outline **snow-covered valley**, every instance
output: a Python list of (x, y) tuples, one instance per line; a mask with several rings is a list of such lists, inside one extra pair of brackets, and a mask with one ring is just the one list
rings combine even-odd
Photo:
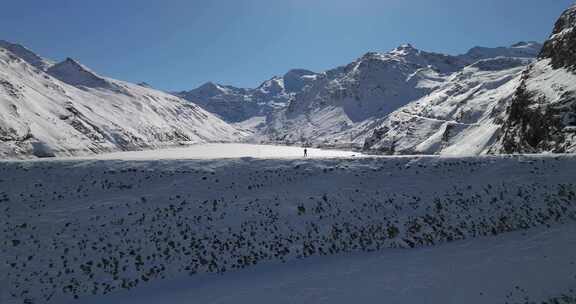
[[(527, 238), (512, 236), (513, 242), (525, 242), (526, 249), (533, 245), (531, 236), (537, 239), (558, 229), (564, 231), (550, 241), (550, 246), (563, 246), (563, 237), (570, 234), (576, 215), (576, 157), (572, 155), (503, 156), (483, 157), (347, 157), (306, 159), (236, 158), (194, 159), (181, 152), (179, 157), (117, 155), (108, 159), (91, 158), (0, 162), (1, 239), (2, 275), (2, 303), (67, 303), (76, 297), (89, 300), (94, 296), (106, 296), (136, 288), (135, 292), (167, 280), (187, 281), (183, 278), (191, 275), (192, 283), (208, 279), (212, 287), (206, 287), (206, 302), (212, 299), (209, 293), (237, 277), (256, 275), (255, 281), (265, 279), (257, 273), (270, 267), (270, 272), (285, 269), (277, 263), (288, 262), (297, 267), (322, 267), (323, 263), (340, 263), (338, 256), (325, 261), (317, 257), (378, 251), (394, 260), (407, 261), (403, 256), (435, 260), (436, 253), (424, 258), (425, 252), (445, 252), (460, 247), (430, 247), (461, 240), (471, 240), (470, 246), (495, 246), (509, 239), (505, 233), (525, 229)], [(566, 280), (571, 268), (555, 271), (570, 260), (571, 251), (551, 264), (536, 251), (527, 256), (536, 269), (547, 269), (547, 283), (525, 292), (538, 299), (570, 292)], [(498, 291), (489, 297), (502, 295), (509, 287), (495, 286), (478, 278), (479, 291)], [(351, 261), (377, 259), (379, 255), (357, 255)], [(210, 276), (195, 277), (204, 273), (224, 273), (222, 282)], [(514, 251), (504, 251), (499, 265), (504, 266)], [(465, 250), (453, 253), (465, 260), (475, 254)], [(517, 276), (520, 289), (535, 286)], [(314, 302), (315, 290), (307, 290), (302, 296)], [(325, 281), (326, 288), (340, 284), (336, 272), (334, 281)], [(387, 295), (396, 300), (401, 294), (392, 292)], [(442, 288), (455, 288), (446, 281)], [(179, 296), (177, 290), (166, 297)], [(366, 273), (366, 280), (377, 273)]]

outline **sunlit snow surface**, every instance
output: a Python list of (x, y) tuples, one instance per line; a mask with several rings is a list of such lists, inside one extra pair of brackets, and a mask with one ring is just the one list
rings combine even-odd
[(251, 269), (220, 275), (198, 275), (194, 277), (157, 283), (147, 287), (103, 297), (95, 297), (71, 303), (94, 304), (104, 303), (111, 304), (161, 304), (216, 303), (222, 304), (265, 303), (328, 303), (332, 304), (367, 303), (407, 304), (439, 303), (443, 304), (480, 303), (523, 303), (524, 296), (537, 301), (547, 300), (574, 286), (576, 265), (576, 225), (571, 224), (548, 229), (535, 229), (498, 236), (451, 243), (436, 247), (408, 250), (390, 249), (370, 254), (354, 254), (315, 258), (281, 264), (255, 266)]
[[(142, 160), (165, 159), (211, 159), (234, 158), (245, 158), (243, 157), (272, 159), (283, 158), (291, 159), (304, 157), (304, 148), (300, 147), (290, 146), (259, 145), (249, 144), (204, 144), (186, 147), (155, 150), (124, 152), (118, 152), (91, 156), (88, 158), (118, 160)], [(365, 155), (355, 152), (336, 150), (327, 150), (312, 148), (307, 148), (308, 158), (327, 158), (350, 157), (360, 157)]]

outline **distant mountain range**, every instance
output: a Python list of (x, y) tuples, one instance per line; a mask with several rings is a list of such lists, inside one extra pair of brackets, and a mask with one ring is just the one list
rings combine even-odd
[[(462, 55), (452, 56), (419, 50), (409, 44), (402, 45), (387, 53), (367, 53), (350, 64), (319, 73), (303, 70), (293, 70), (281, 77), (274, 77), (255, 89), (247, 89), (208, 83), (194, 90), (176, 94), (220, 116), (223, 120), (233, 123), (261, 117), (260, 123), (251, 125), (252, 141), (291, 144), (295, 143), (335, 147), (348, 147), (363, 148), (382, 153), (440, 153), (439, 144), (427, 143), (435, 147), (415, 147), (426, 140), (446, 124), (457, 123), (461, 118), (444, 115), (438, 111), (447, 111), (442, 107), (452, 107), (452, 115), (464, 115), (465, 111), (485, 111), (492, 104), (498, 104), (502, 96), (485, 100), (473, 110), (454, 100), (473, 92), (478, 95), (480, 90), (493, 94), (495, 90), (513, 80), (540, 52), (542, 45), (536, 42), (521, 42), (508, 47), (489, 48), (476, 47)], [(431, 103), (423, 98), (453, 91), (460, 86), (458, 96), (452, 96), (440, 102), (435, 101), (434, 109), (421, 109), (423, 103)], [(383, 132), (392, 122), (399, 119), (409, 129), (419, 128), (417, 139), (405, 130)], [(460, 124), (479, 125), (480, 121), (461, 122)], [(382, 137), (385, 133), (394, 138), (386, 140)], [(385, 141), (394, 141), (394, 149)], [(484, 149), (476, 149), (467, 153), (477, 153)], [(405, 121), (411, 119), (415, 125), (411, 126)], [(429, 116), (431, 121), (420, 122)], [(412, 116), (405, 117), (408, 110)], [(421, 105), (418, 109), (412, 103)], [(477, 88), (482, 83), (485, 88)]]
[(322, 72), (295, 69), (266, 81), (256, 88), (240, 88), (209, 82), (193, 90), (169, 94), (155, 90), (145, 83), (136, 85), (101, 76), (71, 58), (59, 63), (40, 57), (21, 45), (0, 41), (0, 157), (67, 155), (162, 147), (168, 145), (221, 141), (242, 141), (352, 148), (380, 154), (434, 154), (473, 155), (495, 153), (576, 152), (576, 73), (576, 5), (565, 11), (557, 22), (552, 34), (544, 45), (534, 42), (521, 42), (507, 47), (489, 48), (476, 46), (463, 55), (448, 55), (422, 51), (409, 44), (402, 45), (387, 53), (368, 53), (349, 64)]
[[(177, 94), (185, 99), (195, 102), (224, 119), (252, 133), (249, 139), (254, 142), (294, 144), (361, 149), (368, 152), (387, 154), (439, 154), (472, 155), (494, 153), (576, 152), (576, 106), (574, 102), (576, 87), (576, 61), (575, 6), (564, 12), (557, 22), (552, 34), (544, 45), (536, 42), (520, 42), (510, 46), (493, 48), (474, 47), (465, 54), (453, 56), (422, 51), (407, 43), (387, 53), (368, 53), (348, 65), (318, 73), (302, 70), (298, 75), (291, 71), (282, 77), (275, 77), (255, 89), (243, 89), (235, 88), (203, 94), (201, 88)], [(254, 98), (254, 92), (270, 86), (271, 81), (277, 83), (278, 90), (266, 90), (267, 94)], [(296, 87), (284, 88), (287, 79), (300, 79)], [(232, 111), (232, 117), (227, 109), (250, 108), (237, 117), (238, 111)]]

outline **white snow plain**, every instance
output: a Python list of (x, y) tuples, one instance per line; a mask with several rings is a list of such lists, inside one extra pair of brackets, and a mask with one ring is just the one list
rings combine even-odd
[[(304, 148), (295, 146), (258, 145), (256, 144), (227, 144), (202, 144), (189, 146), (185, 147), (138, 151), (116, 152), (80, 157), (78, 159), (126, 160), (189, 159), (214, 159), (237, 158), (285, 159), (304, 158)], [(313, 158), (366, 157), (363, 153), (339, 150), (332, 150), (312, 148), (307, 148), (307, 158)]]

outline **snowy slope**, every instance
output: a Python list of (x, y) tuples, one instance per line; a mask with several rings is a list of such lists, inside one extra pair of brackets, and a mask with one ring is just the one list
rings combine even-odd
[(460, 56), (465, 60), (469, 62), (475, 62), (482, 59), (486, 59), (500, 57), (525, 58), (533, 58), (537, 57), (540, 52), (542, 48), (542, 44), (537, 42), (531, 41), (529, 42), (519, 42), (509, 47), (499, 47), (495, 48), (479, 47), (475, 47), (471, 49), (465, 54)]
[(0, 265), (2, 303), (21, 303), (27, 299), (37, 303), (62, 303), (76, 296), (101, 295), (148, 285), (163, 278), (170, 279), (202, 273), (226, 273), (266, 262), (273, 263), (341, 253), (433, 246), (452, 241), (497, 235), (507, 232), (573, 221), (576, 213), (576, 185), (574, 181), (576, 158), (567, 156), (510, 156), (463, 158), (451, 157), (396, 157), (310, 160), (246, 159), (202, 160), (71, 160), (0, 162), (0, 197), (2, 209), (0, 213), (0, 257), (8, 263)]
[(72, 59), (48, 66), (45, 72), (29, 64), (31, 58), (37, 58), (26, 52), (23, 60), (21, 52), (15, 54), (4, 48), (0, 48), (0, 158), (13, 157), (20, 157), (87, 154), (119, 150), (131, 150), (189, 143), (200, 143), (212, 141), (230, 141), (240, 139), (244, 133), (231, 126), (193, 104), (168, 94), (149, 88), (100, 76)]
[(389, 154), (438, 154), (475, 155), (487, 153), (494, 141), (506, 108), (509, 104), (512, 96), (519, 83), (520, 74), (531, 59), (499, 57), (498, 58), (481, 60), (448, 77), (440, 87), (424, 97), (396, 110), (381, 121), (371, 136), (366, 139), (363, 149), (378, 153)]
[(550, 37), (546, 42), (537, 62), (527, 68), (524, 72), (520, 83), (516, 91), (500, 136), (498, 142), (492, 149), (494, 153), (530, 153), (547, 151), (561, 153), (576, 152), (576, 55), (574, 51), (576, 43), (576, 5), (565, 11), (558, 20)]

